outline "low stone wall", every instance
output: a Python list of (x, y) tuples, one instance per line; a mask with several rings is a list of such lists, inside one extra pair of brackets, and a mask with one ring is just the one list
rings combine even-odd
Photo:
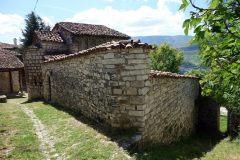
[(44, 63), (42, 65), (42, 74), (44, 78), (44, 98), (50, 100), (54, 103), (57, 103), (66, 107), (75, 107), (82, 111), (85, 115), (105, 122), (115, 127), (126, 127), (124, 128), (134, 127), (139, 128), (139, 125), (142, 121), (142, 110), (140, 106), (144, 104), (144, 93), (145, 81), (148, 79), (150, 70), (150, 49), (134, 48), (132, 49), (114, 49), (82, 55), (77, 56), (73, 55), (63, 59)]
[(142, 138), (146, 141), (150, 141), (163, 144), (169, 143), (180, 140), (181, 137), (187, 136), (195, 132), (197, 128), (198, 120), (198, 103), (199, 84), (198, 79), (192, 78), (170, 76), (163, 77), (162, 76), (158, 77), (149, 77), (149, 91), (145, 97), (146, 104), (145, 105), (144, 126)]

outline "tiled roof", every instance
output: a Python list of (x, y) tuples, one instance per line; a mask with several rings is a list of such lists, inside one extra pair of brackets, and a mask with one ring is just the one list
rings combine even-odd
[(64, 42), (62, 38), (59, 34), (60, 33), (48, 31), (35, 31), (35, 33), (40, 40), (42, 41), (46, 41), (59, 42)]
[(150, 72), (150, 76), (154, 78), (156, 77), (160, 77), (175, 78), (192, 78), (199, 79), (199, 77), (188, 75), (181, 75), (176, 73), (166, 72), (157, 71), (151, 70)]
[(78, 56), (80, 56), (92, 53), (94, 52), (103, 51), (114, 49), (125, 49), (136, 48), (153, 49), (152, 45), (148, 45), (147, 43), (140, 43), (140, 42), (139, 38), (138, 40), (124, 40), (116, 42), (114, 41), (105, 43), (101, 45), (84, 50), (74, 54), (67, 55), (63, 57), (58, 57), (58, 59), (50, 59), (43, 62), (44, 63), (60, 60), (63, 60), (67, 58), (72, 58)]
[(14, 55), (13, 54), (9, 54), (9, 51), (4, 50), (0, 50), (0, 69), (12, 69), (23, 68), (24, 66), (22, 62)]
[(21, 54), (17, 52), (12, 51), (4, 49), (2, 50), (0, 50), (0, 54), (4, 52), (6, 54), (10, 54), (16, 56), (21, 56)]
[[(13, 44), (4, 43), (0, 42), (0, 48), (5, 49), (14, 49), (15, 48)], [(16, 46), (19, 48), (21, 48), (21, 46)]]
[(57, 60), (63, 58), (64, 58), (68, 55), (64, 54), (60, 54), (56, 55), (43, 55), (43, 57), (45, 60), (46, 61)]
[(129, 39), (131, 37), (125, 34), (115, 30), (107, 27), (103, 25), (86, 24), (82, 23), (63, 22), (60, 22), (55, 25), (55, 26), (59, 25), (70, 32), (76, 35), (86, 35), (103, 36), (108, 36), (112, 37), (125, 38)]

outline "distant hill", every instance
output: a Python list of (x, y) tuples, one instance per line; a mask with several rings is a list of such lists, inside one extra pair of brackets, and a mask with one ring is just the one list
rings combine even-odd
[(134, 40), (136, 39), (140, 39), (142, 43), (146, 43), (150, 44), (154, 43), (154, 42), (158, 44), (162, 43), (166, 42), (165, 43), (169, 42), (170, 46), (173, 46), (183, 51), (184, 60), (184, 64), (182, 65), (180, 70), (181, 74), (185, 73), (186, 71), (199, 69), (199, 67), (197, 67), (200, 61), (201, 60), (196, 57), (196, 53), (198, 52), (198, 45), (196, 44), (192, 46), (189, 46), (189, 44), (185, 44), (194, 36), (190, 36), (179, 35), (175, 36), (133, 36), (130, 38)]
[(188, 46), (185, 43), (190, 40), (193, 36), (175, 35), (177, 36), (159, 36), (161, 35), (157, 36), (158, 35), (154, 36), (133, 36), (130, 38), (134, 40), (136, 39), (140, 39), (142, 43), (146, 43), (151, 44), (155, 42), (155, 43), (159, 44), (165, 42), (169, 42), (170, 46), (178, 47), (183, 46)]

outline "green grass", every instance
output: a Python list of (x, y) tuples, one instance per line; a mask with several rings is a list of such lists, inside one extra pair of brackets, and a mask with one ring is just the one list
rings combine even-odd
[[(11, 108), (11, 113), (7, 109), (3, 110), (1, 107), (1, 113), (9, 112), (9, 116), (13, 116), (15, 112), (19, 115), (22, 120), (16, 119), (16, 121), (21, 128), (21, 130), (16, 131), (14, 136), (11, 141), (4, 142), (4, 144), (9, 145), (12, 143), (12, 147), (20, 146), (21, 150), (17, 149), (10, 152), (9, 158), (18, 159), (37, 159), (37, 157), (40, 159), (46, 159), (41, 155), (43, 151), (39, 151), (38, 148), (40, 144), (34, 132), (33, 124), (28, 116), (23, 112), (21, 110), (19, 105), (13, 105), (16, 101), (31, 110), (42, 123), (45, 127), (44, 129), (48, 131), (48, 136), (51, 141), (54, 142), (54, 148), (57, 150), (50, 152), (49, 148), (48, 150), (50, 156), (56, 154), (57, 154), (64, 159), (112, 159), (114, 156), (114, 159), (126, 159), (126, 153), (119, 148), (117, 143), (110, 141), (115, 137), (110, 135), (115, 131), (110, 128), (100, 126), (95, 122), (90, 120), (83, 116), (78, 112), (75, 111), (74, 106), (70, 109), (67, 109), (57, 105), (51, 104), (42, 100), (30, 101), (26, 101), (28, 100), (23, 98), (21, 99), (10, 99), (7, 104), (9, 109), (10, 104), (14, 108), (19, 108), (14, 112)], [(24, 155), (21, 153), (24, 149), (28, 153), (31, 147), (33, 155), (29, 154)], [(8, 130), (14, 130), (18, 127), (14, 126)], [(5, 123), (11, 119), (6, 117)], [(31, 135), (25, 137), (24, 135), (29, 134), (30, 131)], [(22, 137), (21, 141), (18, 137)], [(37, 152), (38, 154), (33, 153)]]
[[(39, 147), (40, 142), (39, 142), (36, 134), (35, 133), (35, 128), (33, 127), (33, 123), (27, 115), (22, 111), (20, 107), (10, 103), (3, 103), (5, 104), (0, 104), (0, 159), (43, 159), (43, 157), (42, 152), (38, 149)], [(9, 100), (7, 101), (11, 101), (13, 100)]]
[[(32, 101), (23, 98), (21, 99), (9, 99), (7, 104), (0, 104), (0, 155), (0, 159), (46, 159), (38, 148), (40, 144), (38, 138), (34, 132), (35, 131), (34, 124), (21, 108), (21, 105), (16, 105), (15, 103), (23, 104), (29, 109), (33, 111), (36, 116), (42, 123), (48, 131), (49, 139), (54, 141), (54, 147), (56, 150), (49, 153), (50, 155), (59, 154), (64, 159), (126, 159), (128, 154), (139, 160), (152, 160), (158, 159), (171, 160), (180, 159), (178, 160), (197, 159), (224, 159), (240, 159), (240, 137), (233, 138), (217, 139), (204, 134), (196, 134), (179, 142), (168, 145), (162, 146), (154, 144), (150, 145), (145, 144), (143, 148), (126, 153), (119, 148), (117, 143), (110, 141), (123, 137), (128, 137), (133, 133), (119, 130), (117, 131), (110, 127), (104, 127), (99, 125), (95, 122), (83, 116), (79, 112), (75, 112), (74, 105), (70, 110), (57, 105), (51, 104), (42, 100)], [(226, 117), (221, 117), (221, 132), (227, 129), (222, 128), (226, 123)], [(6, 149), (10, 150), (8, 155), (6, 155)]]
[(220, 116), (220, 131), (222, 132), (226, 132), (227, 130), (227, 116)]

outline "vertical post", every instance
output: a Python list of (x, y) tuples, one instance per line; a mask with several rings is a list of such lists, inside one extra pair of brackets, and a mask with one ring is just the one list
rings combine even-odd
[(20, 88), (20, 92), (23, 93), (22, 80), (22, 73), (20, 68), (18, 71), (19, 72), (19, 76)]
[(13, 91), (13, 89), (12, 85), (13, 87), (12, 77), (11, 70), (9, 70), (9, 74), (10, 82), (10, 87), (12, 93)]

